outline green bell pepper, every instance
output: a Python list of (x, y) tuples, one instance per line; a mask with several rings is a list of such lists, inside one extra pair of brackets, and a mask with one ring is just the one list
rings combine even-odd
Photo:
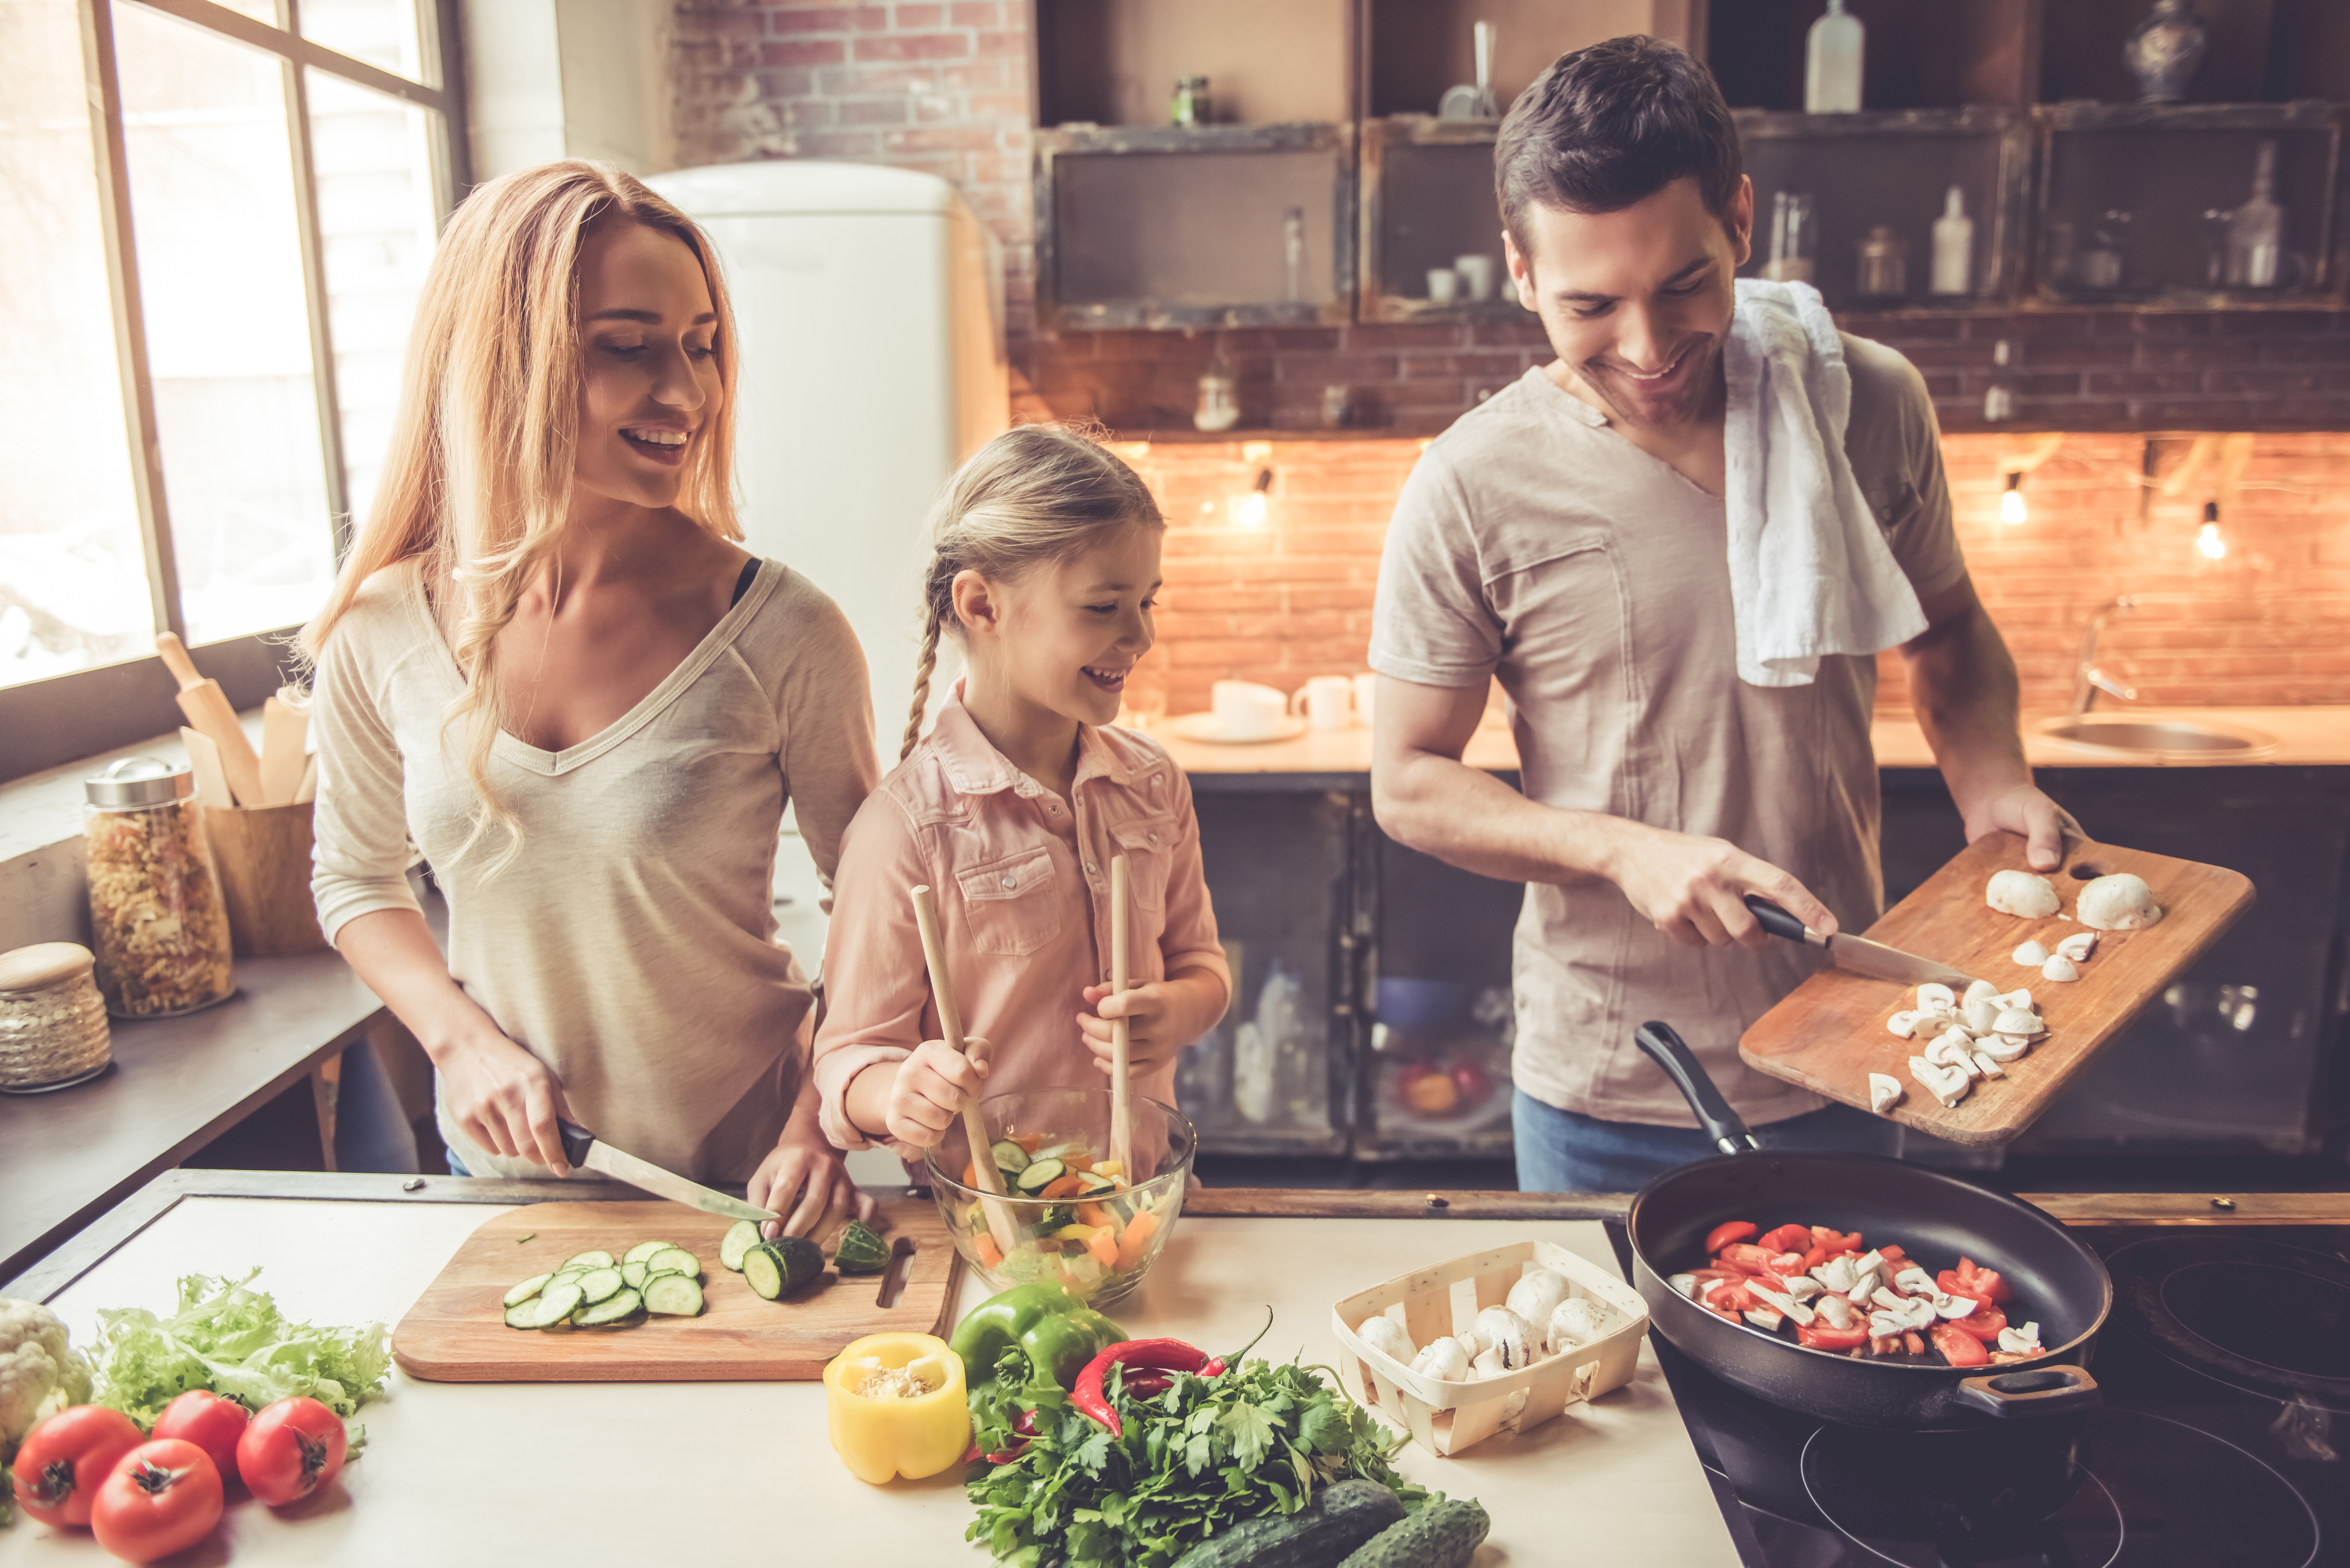
[(1088, 1306), (1059, 1282), (1044, 1281), (1015, 1286), (973, 1307), (956, 1327), (951, 1346), (964, 1366), (966, 1382), (975, 1391), (996, 1381), (996, 1366), (1006, 1351), (1017, 1348), (1027, 1358), (1029, 1381), (1047, 1380), (1066, 1391), (1083, 1367), (1105, 1348), (1128, 1337), (1118, 1324)]

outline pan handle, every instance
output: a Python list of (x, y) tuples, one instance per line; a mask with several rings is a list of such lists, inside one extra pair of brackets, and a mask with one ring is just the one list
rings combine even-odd
[(1744, 1122), (1724, 1098), (1690, 1050), (1669, 1025), (1653, 1020), (1639, 1026), (1634, 1043), (1672, 1078), (1719, 1150), (1726, 1155), (1745, 1152), (1760, 1147)]
[(1960, 1382), (1958, 1400), (1975, 1409), (2001, 1418), (2054, 1416), (2083, 1410), (2100, 1405), (2102, 1397), (2097, 1384), (2084, 1367), (2058, 1365), (1968, 1377)]

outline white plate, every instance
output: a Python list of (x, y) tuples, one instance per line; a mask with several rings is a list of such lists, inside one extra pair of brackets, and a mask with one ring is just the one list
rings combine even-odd
[(1220, 726), (1213, 711), (1203, 711), (1176, 717), (1169, 721), (1168, 729), (1180, 738), (1197, 742), (1230, 744), (1258, 743), (1290, 740), (1305, 733), (1310, 726), (1305, 719), (1294, 716), (1284, 717), (1269, 732), (1242, 736), (1228, 734)]

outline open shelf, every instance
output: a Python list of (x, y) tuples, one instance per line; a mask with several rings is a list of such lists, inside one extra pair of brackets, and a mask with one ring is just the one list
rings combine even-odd
[(1159, 127), (1170, 125), (1174, 84), (1180, 77), (1206, 76), (1215, 124), (1336, 122), (1352, 119), (1348, 81), (1354, 0), (1036, 0), (1039, 124)]
[[(1866, 28), (1862, 104), (1869, 109), (1946, 109), (1971, 105), (2024, 106), (2033, 101), (2038, 76), (2040, 0), (1847, 0), (1847, 8)], [(1825, 10), (1824, 0), (1739, 0), (1709, 7), (1706, 48), (1707, 60), (1732, 109), (1802, 109), (1807, 29)], [(2142, 15), (2149, 0), (2133, 0)], [(2118, 36), (2110, 52), (2118, 56)]]
[[(1367, 322), (1497, 319), (1523, 315), (1508, 275), (1493, 181), (1494, 123), (1447, 120), (1415, 114), (1367, 122), (1361, 132), (1361, 252), (1358, 318)], [(1469, 254), (1489, 257), (1494, 280), (1490, 299), (1438, 304), (1430, 298), (1426, 275)]]

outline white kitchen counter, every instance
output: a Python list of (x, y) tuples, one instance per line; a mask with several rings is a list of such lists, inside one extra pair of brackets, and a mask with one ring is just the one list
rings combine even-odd
[[(364, 1408), (369, 1449), (330, 1490), (281, 1517), (248, 1501), (231, 1505), (219, 1534), (189, 1560), (208, 1564), (476, 1564), (544, 1563), (550, 1554), (602, 1562), (853, 1563), (868, 1568), (985, 1563), (962, 1538), (972, 1515), (956, 1470), (930, 1481), (871, 1488), (849, 1477), (827, 1446), (820, 1384), (458, 1385), (421, 1383), (394, 1369), (390, 1398)], [(1477, 1567), (1625, 1562), (1680, 1565), (1735, 1563), (1738, 1555), (1654, 1358), (1646, 1348), (1634, 1383), (1522, 1436), (1502, 1435), (1449, 1461), (1407, 1447), (1398, 1466), (1416, 1480), (1484, 1502), (1494, 1526)], [(469, 1232), (502, 1208), (426, 1200), (397, 1202), (187, 1198), (57, 1294), (53, 1303), (78, 1345), (93, 1334), (99, 1307), (171, 1307), (177, 1275), (265, 1267), (261, 1282), (290, 1315), (325, 1322), (396, 1321)], [(1330, 1361), (1329, 1306), (1336, 1297), (1418, 1266), (1536, 1233), (1616, 1270), (1597, 1221), (1211, 1218), (1186, 1217), (1145, 1289), (1114, 1314), (1131, 1333), (1180, 1336), (1216, 1351), (1245, 1344), (1274, 1307), (1274, 1324), (1257, 1354)], [(0, 1565), (108, 1563), (88, 1535), (22, 1521), (0, 1535)], [(966, 1280), (963, 1305), (984, 1293)]]

